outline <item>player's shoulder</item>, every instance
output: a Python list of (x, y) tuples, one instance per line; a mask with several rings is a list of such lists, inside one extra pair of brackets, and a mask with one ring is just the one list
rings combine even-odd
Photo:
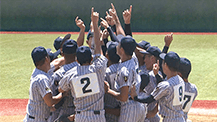
[(103, 55), (99, 54), (95, 54), (94, 56), (93, 54), (93, 62), (105, 62), (109, 60)]
[(61, 67), (57, 70), (55, 71), (53, 75), (56, 75), (59, 74), (57, 75), (62, 74), (63, 71), (64, 73), (64, 66)]
[(65, 72), (64, 77), (69, 77), (73, 75), (73, 74), (77, 74), (77, 70), (79, 66), (76, 66), (71, 69)]
[(118, 67), (119, 63), (115, 64), (113, 64), (110, 66), (106, 68), (106, 73), (109, 74), (114, 74), (112, 73), (117, 72)]
[(158, 83), (157, 87), (160, 88), (164, 88), (165, 89), (170, 87), (170, 83), (167, 81), (163, 81), (159, 83)]
[(197, 88), (195, 84), (189, 82), (185, 82), (186, 89), (187, 88), (188, 88), (194, 91), (197, 91)]

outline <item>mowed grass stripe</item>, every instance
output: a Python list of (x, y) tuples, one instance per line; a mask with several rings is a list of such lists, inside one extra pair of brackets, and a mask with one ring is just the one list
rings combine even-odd
[[(54, 52), (53, 41), (59, 36), (64, 36), (64, 34), (0, 34), (0, 95), (0, 99), (5, 98), (28, 98), (29, 82), (31, 74), (34, 68), (34, 66), (31, 57), (31, 52), (34, 47), (39, 46), (43, 46), (46, 48), (51, 48)], [(189, 81), (195, 84), (199, 90), (197, 100), (217, 100), (215, 93), (217, 93), (217, 79), (214, 77), (217, 76), (217, 55), (217, 35), (174, 35), (174, 39), (170, 47), (169, 51), (173, 51), (178, 53), (182, 57), (186, 57), (191, 60), (192, 66), (192, 71), (190, 76)], [(149, 41), (152, 46), (158, 46), (161, 50), (164, 45), (164, 35), (133, 35), (137, 42), (144, 40)], [(78, 36), (77, 33), (70, 38), (76, 40)], [(86, 42), (83, 43), (86, 45)]]

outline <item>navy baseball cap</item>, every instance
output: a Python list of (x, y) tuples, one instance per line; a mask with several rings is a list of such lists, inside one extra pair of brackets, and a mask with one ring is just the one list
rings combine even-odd
[(77, 48), (76, 53), (77, 59), (79, 63), (84, 62), (91, 61), (92, 56), (91, 49), (89, 47), (85, 46), (81, 46)]
[(87, 36), (87, 40), (89, 40), (89, 38), (94, 36), (94, 33), (90, 31), (92, 30), (89, 30)]
[(57, 37), (54, 41), (54, 45), (53, 43), (55, 49), (58, 50), (60, 49), (62, 41), (63, 41), (63, 37), (59, 37), (61, 36)]
[(70, 39), (71, 35), (72, 34), (68, 34), (66, 35), (65, 35), (60, 45), (60, 49), (61, 48), (66, 40)]
[(106, 45), (107, 47), (107, 52), (110, 60), (114, 63), (118, 63), (120, 59), (119, 55), (116, 53), (116, 46), (119, 44), (116, 42), (109, 41)]
[(42, 60), (43, 59), (47, 56), (48, 56), (48, 54), (45, 48), (40, 46), (38, 47), (36, 47), (32, 50), (31, 55), (34, 63), (35, 63)]
[(134, 39), (130, 36), (125, 36), (127, 37), (123, 37), (120, 42), (120, 45), (128, 55), (132, 55), (136, 47), (136, 43)]
[(174, 52), (170, 51), (172, 52), (166, 53), (168, 54), (162, 53), (160, 54), (160, 58), (164, 60), (167, 64), (168, 66), (177, 70), (179, 69), (180, 63), (180, 58), (178, 54)]
[(145, 50), (146, 50), (151, 46), (149, 42), (142, 40), (141, 42), (137, 43), (137, 46)]
[(161, 55), (161, 51), (158, 47), (154, 46), (151, 46), (146, 50), (148, 51), (139, 51), (143, 54), (147, 54), (154, 55), (154, 56), (159, 58), (160, 53)]
[(140, 89), (142, 90), (148, 85), (150, 81), (150, 77), (148, 73), (144, 72), (146, 73), (144, 73), (140, 75), (141, 79)]
[(53, 53), (52, 52), (50, 48), (46, 49), (46, 50), (50, 58), (50, 62), (51, 62), (55, 59), (57, 58), (61, 51), (60, 50), (60, 49)]
[(62, 50), (64, 54), (72, 54), (76, 53), (77, 47), (77, 42), (71, 39), (69, 39), (65, 41), (63, 45)]
[(191, 71), (191, 62), (186, 58), (180, 58), (179, 72), (181, 72), (184, 77), (187, 78)]

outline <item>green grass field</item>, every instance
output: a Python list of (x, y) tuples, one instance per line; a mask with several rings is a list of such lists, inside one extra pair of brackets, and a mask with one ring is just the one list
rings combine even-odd
[[(34, 47), (39, 46), (43, 46), (46, 48), (51, 48), (54, 52), (53, 43), (54, 39), (59, 36), (63, 36), (65, 35), (53, 34), (1, 34), (0, 37), (0, 99), (7, 98), (28, 98), (28, 92), (30, 81), (30, 77), (34, 67), (31, 57), (31, 52)], [(198, 95), (197, 100), (217, 100), (216, 94), (217, 92), (217, 79), (214, 77), (217, 76), (217, 35), (174, 35), (174, 39), (170, 47), (169, 51), (174, 51), (178, 53), (180, 57), (186, 57), (191, 60), (192, 66), (192, 71), (189, 78), (190, 82), (196, 84), (199, 92)], [(145, 40), (150, 42), (152, 46), (158, 46), (161, 50), (164, 45), (164, 35), (133, 35), (137, 42), (138, 41)], [(71, 39), (76, 39), (78, 35), (72, 35)]]

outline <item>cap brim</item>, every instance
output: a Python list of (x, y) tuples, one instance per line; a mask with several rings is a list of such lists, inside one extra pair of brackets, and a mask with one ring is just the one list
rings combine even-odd
[(164, 60), (166, 55), (166, 53), (161, 53), (159, 56), (160, 58)]
[(120, 43), (116, 42), (110, 41), (108, 42), (107, 42), (106, 46), (108, 49), (110, 45), (115, 45), (116, 46)]
[(141, 49), (142, 47), (140, 43), (136, 43), (136, 46), (140, 47)]
[(45, 50), (47, 51), (48, 54), (51, 50), (50, 48), (49, 48)]
[(59, 50), (52, 54), (54, 54), (54, 57), (57, 57), (60, 53), (61, 52), (60, 49)]
[(146, 51), (138, 51), (141, 53), (145, 55), (146, 54), (151, 54)]
[(62, 47), (65, 41), (69, 39), (70, 39), (71, 35), (72, 34), (68, 34), (65, 36), (64, 37), (61, 43), (61, 47)]
[(124, 35), (120, 34), (119, 34), (116, 36), (119, 41), (120, 42), (123, 37), (126, 37)]

